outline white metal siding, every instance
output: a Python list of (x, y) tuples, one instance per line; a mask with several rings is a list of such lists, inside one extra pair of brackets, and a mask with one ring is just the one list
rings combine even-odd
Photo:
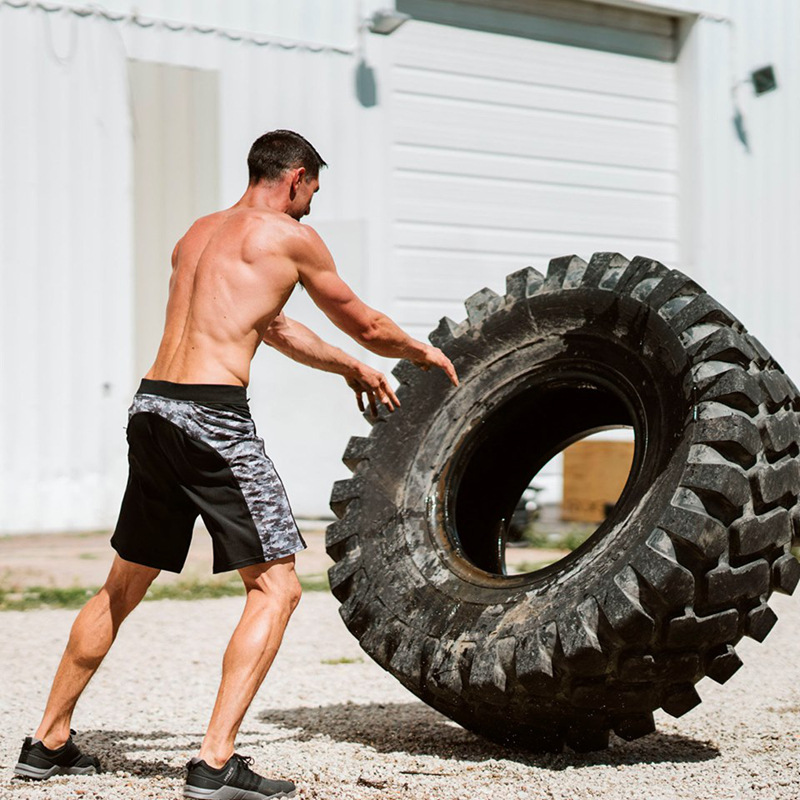
[[(362, 0), (298, 0), (287, 2), (283, 0), (104, 0), (99, 4), (94, 4), (94, 8), (106, 9), (112, 15), (136, 15), (148, 28), (153, 20), (167, 20), (173, 28), (188, 24), (201, 29), (218, 28), (233, 34), (244, 33), (259, 38), (278, 38), (348, 48), (354, 45), (359, 5), (368, 5)], [(82, 0), (59, 0), (59, 4), (85, 10), (90, 4)], [(47, 3), (48, 8), (56, 5)]]
[[(246, 180), (244, 156), (254, 136), (273, 126), (294, 127), (308, 135), (330, 163), (310, 221), (328, 236), (343, 273), (381, 309), (423, 286), (446, 303), (421, 302), (415, 330), (423, 335), (441, 312), (462, 318), (461, 299), (485, 284), (501, 291), (503, 274), (531, 263), (542, 270), (551, 255), (604, 248), (657, 255), (690, 273), (742, 318), (796, 379), (800, 378), (800, 328), (796, 309), (800, 280), (793, 258), (800, 250), (800, 103), (800, 5), (790, 0), (660, 0), (657, 5), (682, 13), (712, 12), (733, 22), (699, 18), (678, 59), (679, 181), (672, 174), (676, 162), (622, 169), (607, 144), (604, 163), (580, 164), (581, 186), (567, 186), (572, 165), (553, 159), (552, 123), (569, 111), (570, 85), (543, 85), (532, 68), (515, 83), (490, 70), (514, 71), (510, 50), (490, 58), (478, 47), (470, 59), (489, 74), (432, 64), (429, 86), (452, 97), (448, 108), (470, 122), (477, 108), (496, 100), (507, 124), (497, 139), (507, 150), (458, 154), (419, 146), (412, 115), (425, 112), (436, 121), (418, 126), (424, 136), (440, 136), (449, 119), (410, 72), (392, 72), (393, 50), (415, 31), (412, 22), (390, 37), (365, 36), (366, 59), (377, 72), (378, 106), (362, 110), (353, 96), (356, 55), (284, 49), (156, 24), (149, 27), (33, 9), (15, 10), (0, 2), (0, 532), (105, 527), (113, 522), (125, 479), (124, 417), (133, 388), (133, 320), (131, 128), (125, 65), (128, 58), (220, 71), (220, 189), (223, 203), (235, 202)], [(331, 481), (347, 474), (339, 459), (348, 436), (365, 431), (341, 379), (312, 372), (268, 351), (257, 355), (251, 392), (256, 420), (299, 514), (325, 513)], [(128, 12), (136, 4), (144, 14), (350, 47), (355, 43), (356, 1), (246, 2), (110, 0), (105, 4)], [(577, 97), (588, 114), (577, 120), (563, 143), (579, 148), (585, 125), (599, 126), (604, 113), (624, 127), (657, 130), (672, 100), (613, 91), (599, 73)], [(680, 222), (649, 230), (647, 219), (634, 209), (635, 226), (605, 228), (608, 210), (592, 211), (591, 196), (618, 199), (642, 192), (642, 182), (657, 195), (679, 192)], [(780, 88), (758, 99), (746, 83), (738, 92), (752, 147), (746, 153), (732, 130), (731, 85), (765, 63), (774, 63)], [(469, 201), (469, 185), (485, 187), (514, 223), (495, 210), (488, 226)], [(580, 207), (594, 227), (547, 230), (539, 223), (561, 207), (568, 216)], [(303, 294), (296, 296), (287, 310), (342, 344)], [(399, 118), (390, 100), (393, 83), (401, 78), (407, 95), (420, 94)], [(579, 61), (560, 66), (539, 49), (543, 70), (573, 80)], [(424, 206), (433, 219), (395, 224), (395, 191), (406, 215)], [(639, 70), (623, 71), (617, 82), (649, 80)], [(525, 220), (510, 201), (537, 204)], [(450, 196), (458, 203), (458, 216), (446, 216)], [(542, 106), (536, 117), (512, 104)], [(443, 172), (437, 187), (420, 173)], [(539, 137), (514, 134), (528, 124)]]
[[(77, 21), (45, 16), (40, 11), (0, 8), (0, 97), (2, 101), (0, 160), (2, 219), (0, 302), (2, 385), (0, 392), (0, 531), (90, 527), (107, 523), (112, 487), (109, 480), (124, 431), (117, 410), (129, 388), (130, 326), (130, 243), (127, 219), (130, 184), (128, 153), (130, 130), (124, 62), (119, 59), (119, 38), (98, 20)], [(73, 53), (63, 64), (55, 55)]]
[[(246, 155), (252, 141), (267, 129), (286, 126), (304, 132), (330, 163), (310, 221), (350, 232), (333, 247), (343, 254), (363, 251), (365, 210), (360, 189), (363, 151), (354, 86), (355, 60), (346, 54), (257, 45), (190, 30), (173, 31), (161, 24), (146, 28), (103, 18), (0, 5), (0, 208), (3, 212), (0, 245), (2, 315), (0, 319), (0, 532), (109, 528), (116, 518), (126, 475), (125, 414), (137, 381), (134, 360), (133, 186), (131, 172), (133, 136), (127, 68), (129, 59), (219, 71), (220, 93), (220, 151), (217, 166), (223, 205), (235, 202), (247, 184)], [(299, 514), (325, 514), (331, 483), (341, 475), (341, 455), (348, 438), (366, 429), (341, 378), (304, 369), (264, 347), (254, 363), (250, 393), (256, 421)], [(344, 337), (300, 297), (291, 299), (286, 311), (308, 321), (328, 339), (345, 345)], [(342, 273), (359, 285), (362, 264), (343, 262)]]
[(505, 275), (530, 263), (542, 268), (552, 256), (608, 249), (644, 253), (671, 263), (678, 258), (678, 102), (675, 64), (416, 21), (403, 27), (393, 42), (391, 184), (393, 303), (398, 319), (420, 333), (433, 327), (441, 314), (463, 318), (462, 299), (485, 285), (502, 291)]
[[(800, 118), (800, 4), (789, 0), (773, 0), (767, 4), (735, 0), (715, 3), (712, 10), (728, 19), (699, 18), (685, 47), (682, 86), (686, 112), (681, 121), (685, 163), (682, 186), (684, 256), (681, 265), (753, 331), (796, 382), (800, 382), (800, 319), (797, 308), (800, 291), (800, 275), (794, 263), (800, 250)], [(753, 69), (773, 63), (778, 83), (778, 90), (757, 98), (748, 79)], [(740, 84), (736, 94), (748, 133), (750, 148), (747, 152), (734, 133), (731, 87)], [(686, 3), (689, 10), (704, 10), (704, 3)]]

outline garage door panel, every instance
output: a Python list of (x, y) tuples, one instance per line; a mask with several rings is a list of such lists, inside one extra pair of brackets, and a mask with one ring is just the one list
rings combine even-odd
[(624, 166), (611, 166), (505, 154), (497, 154), (424, 145), (399, 145), (394, 148), (393, 161), (398, 171), (416, 171), (470, 177), (494, 176), (502, 179), (577, 187), (587, 187), (678, 196), (678, 175), (675, 171), (649, 170), (641, 168), (630, 169)]
[(448, 301), (437, 298), (433, 298), (426, 300), (399, 300), (395, 302), (393, 309), (393, 317), (402, 327), (418, 326), (426, 332), (422, 339), (427, 338), (427, 333), (433, 329), (441, 317), (447, 316), (457, 322), (462, 320), (467, 316), (462, 302)]
[(398, 220), (424, 219), (430, 222), (443, 223), (481, 224), (490, 227), (531, 228), (548, 231), (580, 231), (586, 233), (623, 233), (640, 238), (671, 238), (677, 235), (677, 221), (671, 199), (650, 194), (612, 193), (596, 190), (518, 183), (493, 179), (476, 180), (447, 176), (397, 174), (394, 180), (395, 192), (394, 203), (395, 215)]
[(394, 56), (390, 117), (393, 137), (388, 151), (391, 260), (390, 297), (399, 322), (429, 330), (444, 313), (458, 320), (464, 318), (463, 299), (484, 286), (504, 292), (505, 275), (529, 265), (544, 271), (550, 258), (574, 252), (587, 259), (593, 252), (607, 250), (646, 255), (671, 263), (679, 263), (677, 79), (674, 64), (481, 31), (411, 21), (391, 40)]
[(622, 166), (607, 166), (590, 163), (574, 162), (506, 154), (497, 154), (423, 145), (397, 145), (393, 152), (393, 162), (397, 170), (431, 172), (442, 174), (483, 177), (487, 175), (517, 181), (556, 184), (566, 186), (603, 188), (678, 196), (678, 172), (659, 170), (632, 169)]
[(405, 249), (398, 253), (395, 280), (396, 300), (407, 302), (421, 298), (446, 300), (455, 303), (462, 303), (466, 297), (485, 286), (500, 292), (504, 291), (506, 275), (527, 266), (530, 260), (527, 255), (502, 255), (483, 253), (427, 251), (420, 249)]
[(439, 314), (433, 323), (426, 322), (417, 324), (407, 323), (404, 324), (404, 329), (414, 338), (423, 342), (428, 341), (428, 336), (433, 329), (435, 328), (438, 321), (444, 314)]
[[(398, 255), (395, 279), (397, 301), (410, 302), (420, 300), (432, 301), (437, 300), (459, 303), (475, 292), (487, 286), (500, 294), (505, 293), (505, 279), (507, 275), (529, 266), (545, 274), (551, 255), (546, 253), (502, 256), (485, 253), (420, 253), (408, 252)], [(565, 255), (575, 254), (588, 260), (593, 252), (600, 252), (609, 250), (602, 238), (588, 244), (586, 249), (565, 246), (555, 251)], [(674, 249), (674, 245), (661, 243), (661, 253), (654, 253), (648, 246), (647, 255), (663, 261)], [(628, 258), (632, 258), (639, 253), (636, 243), (614, 242)]]
[(567, 91), (559, 87), (535, 84), (509, 79), (501, 80), (480, 76), (438, 72), (412, 67), (401, 67), (396, 69), (393, 77), (394, 89), (398, 96), (418, 96), (445, 99), (459, 99), (529, 109), (572, 113), (654, 124), (678, 125), (678, 111), (676, 103), (578, 90)]
[(395, 142), (406, 144), (421, 144), (511, 155), (520, 154), (527, 156), (643, 168), (677, 170), (678, 157), (674, 131), (666, 127), (541, 111), (534, 109), (512, 109), (466, 101), (402, 96), (396, 100)]
[[(394, 65), (504, 80), (521, 81), (583, 91), (672, 102), (678, 101), (675, 79), (675, 64), (536, 41), (497, 36), (486, 32), (471, 31), (419, 22), (401, 29), (392, 43), (396, 48)], [(502, 38), (502, 48), (498, 47), (498, 38)]]
[[(410, 255), (397, 266), (398, 295), (392, 304), (391, 312), (394, 319), (405, 328), (418, 325), (423, 332), (422, 339), (435, 327), (439, 319), (445, 315), (458, 322), (466, 317), (463, 300), (485, 286), (500, 294), (505, 293), (505, 275), (527, 266), (533, 266), (541, 271), (546, 270), (546, 263), (533, 260), (482, 258), (464, 255), (460, 258), (454, 258), (443, 255), (439, 258), (429, 256), (415, 258)], [(422, 288), (427, 293), (422, 296), (418, 294)], [(660, 254), (652, 254), (657, 258), (665, 258)], [(636, 251), (632, 250), (627, 253), (632, 257)]]
[[(462, 254), (471, 252), (482, 255), (510, 256), (517, 262), (517, 268), (530, 265), (540, 270), (545, 269), (549, 259), (555, 256), (574, 253), (586, 259), (595, 251), (618, 251), (629, 257), (635, 254), (645, 253), (668, 263), (675, 263), (677, 256), (677, 240), (665, 236), (649, 239), (608, 233), (590, 234), (582, 231), (548, 232), (531, 227), (522, 230), (502, 229), (470, 225), (445, 225), (418, 223), (397, 223), (392, 230), (396, 249), (396, 261), (406, 258), (406, 254), (414, 251), (418, 262), (426, 262), (431, 252), (441, 251), (452, 254), (458, 261)], [(425, 273), (421, 272), (416, 290), (424, 294)], [(435, 280), (432, 270), (428, 270), (428, 278)]]
[(482, 203), (447, 199), (436, 201), (429, 198), (421, 198), (396, 203), (395, 218), (400, 221), (413, 221), (421, 217), (431, 222), (445, 225), (458, 223), (468, 226), (485, 225), (489, 227), (513, 230), (524, 230), (535, 228), (549, 233), (584, 234), (594, 237), (605, 236), (618, 238), (631, 237), (640, 240), (677, 239), (677, 224), (674, 218), (659, 220), (645, 218), (622, 220), (623, 214), (618, 205), (611, 206), (598, 204), (588, 210), (578, 218), (573, 202), (564, 201), (561, 206), (542, 206), (535, 208), (523, 208), (505, 205), (490, 207)]

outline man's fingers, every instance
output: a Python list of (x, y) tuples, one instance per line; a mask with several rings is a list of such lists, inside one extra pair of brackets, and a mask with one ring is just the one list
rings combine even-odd
[(395, 407), (399, 406), (399, 402), (390, 385), (385, 376), (381, 375), (379, 380), (380, 398), (381, 402), (391, 411), (395, 411)]
[(388, 393), (384, 393), (379, 399), (382, 404), (387, 407), (390, 412), (394, 412), (394, 406), (391, 399), (388, 395)]
[(399, 401), (391, 387), (387, 383), (385, 387), (385, 391), (395, 407), (399, 407), (401, 405)]
[(443, 368), (446, 373), (455, 387), (459, 386), (458, 376), (452, 363), (448, 359)]
[(379, 412), (378, 405), (382, 404), (391, 412), (400, 406), (400, 402), (385, 375), (379, 372), (369, 370), (357, 380), (348, 381), (356, 394), (359, 408), (363, 413), (365, 409), (365, 402), (362, 395), (366, 393), (371, 415), (376, 418)]
[(459, 387), (459, 381), (455, 369), (452, 363), (442, 351), (437, 349), (436, 351), (438, 358), (437, 366), (441, 368), (452, 382), (454, 386)]

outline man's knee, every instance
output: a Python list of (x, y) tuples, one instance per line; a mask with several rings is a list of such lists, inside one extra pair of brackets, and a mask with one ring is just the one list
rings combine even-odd
[(286, 590), (286, 594), (287, 602), (290, 608), (290, 612), (293, 612), (299, 603), (302, 595), (302, 587), (296, 574), (293, 571), (292, 576), (293, 580)]
[(248, 592), (255, 591), (259, 592), (266, 601), (277, 604), (290, 615), (301, 600), (302, 588), (294, 568), (294, 556), (266, 564), (254, 565), (240, 570), (241, 576)]
[(283, 574), (268, 582), (264, 588), (267, 593), (270, 600), (280, 605), (282, 609), (291, 614), (297, 606), (300, 600), (302, 593), (302, 587), (294, 571), (292, 570)]
[(141, 600), (156, 577), (160, 574), (159, 570), (126, 561), (116, 556), (103, 589), (108, 595), (112, 604), (126, 606), (135, 605)]

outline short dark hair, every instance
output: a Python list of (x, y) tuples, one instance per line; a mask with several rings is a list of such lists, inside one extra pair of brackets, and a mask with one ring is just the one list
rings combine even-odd
[(250, 185), (256, 184), (261, 181), (272, 182), (278, 180), (286, 171), (303, 167), (310, 178), (318, 177), (320, 168), (328, 166), (313, 146), (301, 135), (289, 130), (276, 130), (265, 133), (255, 140), (249, 152), (247, 160)]

